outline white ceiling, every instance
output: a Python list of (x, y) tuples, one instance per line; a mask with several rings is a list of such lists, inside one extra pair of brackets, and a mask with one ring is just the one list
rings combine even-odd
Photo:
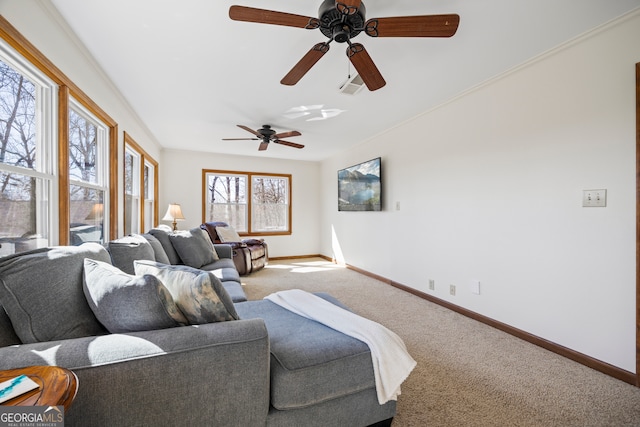
[[(362, 33), (355, 39), (365, 46), (387, 82), (386, 86), (374, 92), (364, 89), (354, 97), (340, 93), (338, 88), (346, 79), (350, 69), (344, 45), (332, 43), (331, 49), (296, 86), (282, 86), (279, 81), (314, 44), (326, 40), (321, 31), (233, 21), (228, 16), (229, 5), (236, 4), (315, 17), (321, 1), (267, 0), (101, 0), (51, 0), (54, 5), (163, 147), (244, 155), (306, 160), (321, 160), (383, 132), (507, 70), (640, 6), (640, 0), (394, 0), (365, 0), (368, 18), (394, 16), (457, 13), (461, 17), (458, 32), (451, 38), (372, 38)], [(307, 146), (302, 150), (274, 144), (267, 151), (257, 152), (259, 141), (224, 141), (220, 139), (252, 137), (236, 123), (256, 129), (268, 123), (278, 131), (298, 130), (303, 135), (286, 139)]]

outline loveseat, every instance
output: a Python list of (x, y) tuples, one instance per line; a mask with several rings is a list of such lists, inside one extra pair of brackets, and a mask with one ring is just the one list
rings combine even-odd
[[(152, 236), (132, 236), (111, 242), (105, 247), (91, 242), (76, 246), (44, 248), (0, 258), (0, 369), (10, 369), (30, 365), (58, 365), (74, 370), (79, 380), (79, 391), (65, 419), (68, 426), (149, 426), (153, 425), (192, 426), (347, 426), (390, 425), (396, 409), (394, 399), (379, 405), (376, 393), (371, 353), (363, 342), (293, 313), (267, 300), (244, 302), (238, 293), (233, 303), (227, 289), (238, 290), (223, 247), (214, 246), (219, 267), (203, 265), (210, 272), (185, 265), (171, 265), (168, 243), (175, 249), (190, 239), (202, 243), (194, 230), (190, 230), (191, 236), (180, 242), (153, 231)], [(225, 314), (228, 318), (201, 322), (188, 321), (175, 307), (182, 297), (177, 295), (173, 304), (165, 286), (152, 274), (127, 275), (130, 264), (134, 272), (159, 270), (195, 278), (198, 283), (207, 283), (217, 292), (216, 309), (193, 312), (194, 317)], [(340, 306), (340, 302), (323, 293), (322, 298)], [(116, 288), (113, 283), (125, 280), (127, 286)], [(188, 289), (202, 293), (199, 286)], [(116, 299), (123, 289), (125, 298)]]

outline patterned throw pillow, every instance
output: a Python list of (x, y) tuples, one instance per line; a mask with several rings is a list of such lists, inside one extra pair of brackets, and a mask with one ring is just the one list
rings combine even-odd
[(169, 292), (157, 278), (151, 275), (137, 276), (130, 275), (109, 264), (89, 259), (84, 259), (84, 280), (83, 289), (88, 302), (97, 319), (110, 333), (121, 333), (169, 328), (188, 324), (187, 320), (178, 308)]
[(150, 274), (155, 276), (164, 284), (171, 294), (178, 307), (188, 320), (190, 324), (198, 324), (234, 320), (239, 319), (232, 301), (229, 295), (218, 278), (212, 273), (185, 266), (167, 265), (145, 260), (134, 261), (136, 275)]

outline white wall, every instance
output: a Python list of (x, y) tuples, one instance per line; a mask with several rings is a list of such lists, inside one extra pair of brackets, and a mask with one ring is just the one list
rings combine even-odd
[[(479, 313), (635, 373), (635, 63), (640, 61), (640, 16), (639, 12), (547, 54), (464, 95), (322, 164), (322, 253)], [(383, 158), (385, 212), (337, 212), (336, 170), (378, 156)], [(583, 189), (608, 189), (607, 208), (581, 208)], [(472, 294), (468, 286), (471, 280), (481, 280), (481, 295)], [(457, 285), (457, 296), (449, 296), (449, 284)], [(428, 289), (428, 279), (435, 279), (435, 292)]]
[(209, 169), (254, 172), (292, 174), (292, 234), (285, 236), (265, 236), (269, 249), (269, 256), (273, 257), (320, 254), (319, 240), (320, 232), (318, 217), (320, 209), (320, 165), (316, 162), (311, 162), (205, 153), (174, 150), (164, 150), (160, 165), (160, 216), (164, 215), (167, 205), (174, 202), (180, 204), (186, 220), (178, 224), (180, 230), (198, 226), (203, 222), (202, 213), (202, 169)]

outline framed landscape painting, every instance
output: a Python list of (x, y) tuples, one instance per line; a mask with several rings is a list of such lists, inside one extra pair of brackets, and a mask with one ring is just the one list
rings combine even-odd
[(382, 207), (382, 189), (381, 158), (378, 157), (338, 171), (338, 211), (380, 211)]

